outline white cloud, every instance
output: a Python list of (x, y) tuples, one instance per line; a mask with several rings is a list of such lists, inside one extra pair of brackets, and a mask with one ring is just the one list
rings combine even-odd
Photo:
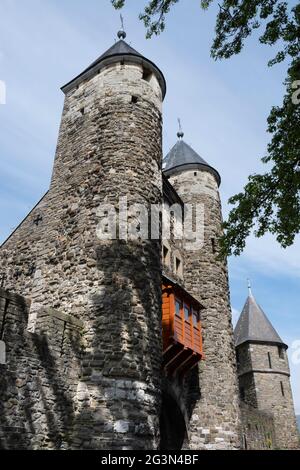
[(240, 315), (239, 309), (238, 311), (236, 308), (232, 307), (232, 321), (234, 326), (235, 326), (237, 322)]
[(300, 277), (300, 237), (297, 238), (293, 246), (283, 249), (272, 235), (268, 235), (258, 239), (253, 236), (249, 237), (245, 251), (240, 258), (240, 271), (246, 274), (245, 266), (256, 269), (258, 271), (271, 277), (277, 276)]

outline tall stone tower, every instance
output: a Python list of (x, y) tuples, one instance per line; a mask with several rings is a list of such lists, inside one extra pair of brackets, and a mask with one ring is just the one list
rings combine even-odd
[[(75, 415), (71, 448), (114, 449), (144, 449), (157, 448), (159, 436), (161, 343), (161, 241), (142, 238), (128, 239), (126, 229), (115, 230), (114, 209), (122, 224), (129, 206), (138, 203), (149, 209), (151, 204), (162, 204), (162, 103), (166, 90), (165, 78), (156, 65), (141, 55), (126, 43), (124, 31), (120, 31), (118, 41), (83, 72), (64, 87), (65, 101), (59, 135), (51, 186), (47, 194), (1, 248), (1, 264), (6, 274), (5, 287), (31, 299), (29, 330), (35, 332), (43, 308), (50, 307), (83, 321), (83, 337), (81, 369), (73, 395)], [(102, 227), (107, 218), (107, 239), (99, 238), (99, 223)], [(129, 223), (137, 225), (135, 211), (127, 213)]]
[(203, 160), (183, 139), (183, 132), (179, 131), (178, 141), (164, 160), (164, 173), (185, 204), (190, 204), (195, 213), (198, 208), (203, 217), (204, 226), (203, 243), (192, 247), (190, 241), (185, 241), (184, 258), (184, 277), (185, 287), (204, 307), (201, 316), (205, 360), (200, 364), (199, 369), (194, 369), (190, 382), (195, 385), (190, 388), (191, 401), (190, 416), (190, 447), (196, 449), (227, 449), (240, 447), (240, 428), (237, 379), (229, 294), (228, 275), (226, 263), (218, 259), (218, 238), (221, 233), (222, 216), (219, 192), (220, 178), (218, 172)]
[(287, 346), (282, 340), (256, 301), (250, 290), (249, 294), (235, 330), (235, 337), (240, 393), (241, 400), (254, 408), (271, 413), (274, 420), (276, 446), (281, 449), (288, 449), (299, 448), (299, 436), (297, 428), (292, 394), (290, 382), (290, 374), (287, 353)]

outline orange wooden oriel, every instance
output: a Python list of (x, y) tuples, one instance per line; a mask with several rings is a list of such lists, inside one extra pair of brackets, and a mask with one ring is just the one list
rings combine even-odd
[(162, 288), (162, 319), (163, 341), (163, 366), (166, 372), (171, 375), (178, 375), (182, 376), (192, 368), (196, 366), (199, 361), (204, 358), (200, 316), (201, 305), (190, 295), (182, 288), (176, 284), (164, 281)]

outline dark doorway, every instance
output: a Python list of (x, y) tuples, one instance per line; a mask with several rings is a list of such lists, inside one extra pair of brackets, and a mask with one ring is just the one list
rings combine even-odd
[(162, 400), (162, 408), (160, 420), (160, 450), (181, 450), (185, 441), (187, 437), (187, 432), (184, 418), (182, 413), (178, 405), (174, 399), (168, 394), (164, 392)]

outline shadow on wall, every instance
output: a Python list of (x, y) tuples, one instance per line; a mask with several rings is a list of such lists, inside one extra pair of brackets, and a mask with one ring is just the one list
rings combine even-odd
[[(84, 444), (87, 448), (108, 449), (106, 448), (150, 449), (158, 446), (158, 440), (162, 346), (161, 323), (161, 278), (159, 242), (154, 240), (127, 243), (117, 240), (96, 246), (96, 252), (98, 269), (103, 279), (98, 291), (91, 296), (86, 325), (86, 340), (88, 344), (88, 350), (83, 358), (82, 381), (85, 385), (85, 394), (81, 398), (82, 416), (78, 416), (77, 437), (76, 441), (79, 446), (83, 445), (86, 431), (91, 437), (91, 441)], [(85, 432), (82, 428), (82, 418), (85, 423)], [(91, 404), (89, 411), (86, 405), (88, 400)]]
[[(4, 333), (3, 338), (7, 348), (7, 363), (0, 366), (0, 389), (1, 393), (0, 410), (0, 449), (38, 449), (47, 448), (52, 449), (68, 448), (70, 443), (72, 426), (75, 418), (73, 404), (74, 385), (71, 380), (74, 373), (71, 369), (70, 353), (67, 357), (62, 353), (65, 344), (61, 344), (58, 350), (59, 337), (55, 338), (47, 337), (42, 334), (33, 334), (26, 331), (28, 316), (28, 307), (25, 301), (20, 297), (1, 290), (0, 297), (8, 297), (9, 303), (6, 315)], [(78, 352), (78, 342), (71, 336), (65, 339), (70, 342), (70, 350)]]
[[(141, 243), (127, 243), (115, 241), (97, 246), (95, 253), (98, 269), (101, 274), (103, 281), (89, 299), (84, 324), (84, 342), (86, 349), (82, 351), (80, 337), (60, 323), (45, 317), (45, 321), (34, 334), (27, 332), (28, 308), (24, 299), (1, 289), (0, 297), (10, 296), (10, 302), (6, 316), (3, 339), (7, 348), (7, 365), (0, 365), (0, 390), (1, 394), (0, 411), (0, 449), (7, 449), (82, 449), (150, 449), (161, 448), (180, 449), (186, 439), (187, 430), (179, 408), (167, 394), (163, 398), (161, 420), (161, 444), (159, 444), (159, 421), (161, 405), (161, 361), (162, 357), (160, 248), (158, 241), (148, 240)], [(185, 395), (189, 417), (200, 393), (198, 374), (195, 367), (187, 382)], [(174, 417), (179, 424), (175, 426)]]

